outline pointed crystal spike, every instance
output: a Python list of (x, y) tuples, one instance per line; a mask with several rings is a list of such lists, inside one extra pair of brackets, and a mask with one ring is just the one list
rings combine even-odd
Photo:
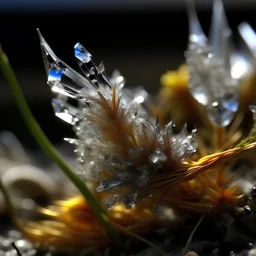
[(256, 34), (252, 28), (248, 23), (241, 23), (238, 27), (238, 29), (239, 33), (249, 49), (249, 52), (254, 62), (254, 65), (256, 65)]
[(200, 23), (196, 12), (195, 5), (193, 0), (186, 0), (187, 10), (189, 22), (189, 41), (200, 45), (205, 45), (207, 41), (207, 38), (204, 33)]
[(131, 192), (127, 194), (122, 198), (122, 201), (124, 204), (127, 210), (128, 209), (132, 209), (136, 204), (138, 193), (132, 192)]
[(79, 43), (77, 43), (74, 47), (75, 57), (78, 59), (83, 63), (87, 63), (91, 61), (92, 57), (92, 55)]
[(119, 199), (119, 197), (117, 196), (113, 196), (115, 197), (103, 200), (103, 203), (108, 206), (108, 211), (109, 211), (118, 203)]
[(209, 39), (209, 43), (212, 47), (213, 51), (213, 54), (219, 59), (224, 61), (225, 67), (228, 70), (230, 70), (230, 56), (233, 49), (231, 48), (233, 48), (231, 44), (231, 35), (232, 33), (230, 28), (229, 28), (224, 8), (223, 3), (221, 0), (214, 0), (212, 17), (210, 33)]
[[(72, 90), (72, 87), (67, 85), (63, 85), (62, 80), (65, 76), (59, 69), (49, 69), (48, 75), (48, 79), (47, 81), (49, 85), (50, 85), (53, 92), (57, 93), (73, 98), (75, 97), (75, 92), (76, 91)], [(72, 83), (72, 79), (70, 82)]]
[(113, 179), (105, 180), (101, 181), (99, 185), (96, 189), (97, 192), (101, 192), (115, 187), (119, 185), (123, 182), (120, 178), (116, 177), (111, 178)]
[(173, 129), (174, 131), (175, 126), (172, 120), (165, 126), (165, 133), (170, 136), (173, 136), (174, 132)]
[(72, 125), (76, 124), (77, 123), (79, 119), (78, 118), (75, 114), (76, 113), (72, 113), (72, 109), (68, 109), (68, 108), (64, 102), (58, 99), (54, 98), (52, 101), (52, 105), (56, 116), (68, 123)]
[(105, 74), (105, 68), (103, 64), (104, 63), (101, 63), (98, 68), (92, 60), (92, 55), (79, 43), (77, 43), (74, 47), (74, 53), (77, 60), (80, 68), (85, 75), (88, 79), (93, 84), (97, 87), (99, 87), (100, 83), (101, 85), (111, 87), (110, 83), (108, 79)]
[(64, 138), (64, 141), (66, 141), (71, 144), (76, 145), (78, 145), (80, 141), (78, 139), (70, 138)]
[(256, 114), (256, 105), (250, 105), (249, 108), (250, 111), (254, 114)]
[(213, 6), (213, 10), (211, 24), (209, 40), (209, 42), (212, 47), (214, 55), (219, 58), (220, 57), (222, 57), (221, 52), (222, 54), (223, 49), (220, 48), (224, 47), (222, 45), (224, 26), (224, 9), (223, 4), (221, 0), (214, 0)]
[(52, 60), (52, 62), (58, 61), (58, 58), (49, 46), (43, 37), (39, 29), (37, 29), (37, 32), (39, 37), (41, 48), (44, 64), (46, 71), (47, 74), (52, 65), (51, 66), (51, 61), (48, 60), (49, 56)]
[(53, 91), (63, 94), (70, 97), (76, 97), (76, 95), (86, 92), (90, 94), (92, 90), (92, 84), (61, 60), (57, 57), (45, 40), (42, 36), (39, 30), (37, 30), (39, 36), (44, 63), (48, 78), (48, 83), (51, 87)]
[(102, 61), (98, 67), (98, 73), (101, 74), (105, 72), (105, 67), (103, 63)]

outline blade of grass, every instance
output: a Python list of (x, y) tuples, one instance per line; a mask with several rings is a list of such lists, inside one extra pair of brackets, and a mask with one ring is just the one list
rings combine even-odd
[(19, 109), (27, 126), (34, 138), (41, 147), (50, 158), (51, 158), (73, 183), (81, 193), (90, 205), (95, 215), (99, 220), (102, 226), (105, 230), (112, 241), (116, 243), (121, 243), (120, 237), (114, 228), (109, 224), (107, 215), (105, 210), (101, 204), (97, 202), (97, 201), (85, 184), (75, 173), (68, 165), (63, 159), (62, 157), (52, 144), (44, 133), (34, 117), (31, 112), (28, 106), (18, 81), (8, 59), (1, 46), (0, 47), (0, 68), (11, 89)]

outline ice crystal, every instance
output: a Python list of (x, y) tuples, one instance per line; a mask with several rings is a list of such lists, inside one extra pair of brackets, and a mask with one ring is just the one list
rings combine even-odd
[[(75, 57), (84, 76), (80, 75), (57, 57), (43, 38), (39, 32), (42, 50), (48, 77), (48, 83), (57, 96), (53, 101), (53, 105), (56, 115), (73, 126), (77, 139), (70, 138), (65, 140), (76, 146), (76, 152), (78, 156), (79, 167), (78, 172), (85, 180), (91, 179), (98, 181), (97, 192), (109, 192), (116, 195), (104, 201), (110, 210), (119, 200), (128, 208), (132, 208), (139, 198), (151, 195), (153, 191), (147, 191), (147, 187), (154, 182), (154, 175), (166, 175), (183, 160), (188, 158), (196, 151), (197, 145), (195, 141), (195, 130), (190, 134), (185, 126), (180, 133), (173, 133), (174, 124), (170, 122), (166, 127), (162, 127), (158, 119), (153, 117), (147, 109), (145, 104), (148, 100), (148, 94), (143, 88), (129, 89), (124, 87), (125, 81), (124, 77), (116, 70), (110, 79), (106, 74), (103, 64), (96, 66), (92, 59), (92, 55), (79, 43), (75, 45)], [(78, 100), (77, 107), (68, 102), (69, 97)], [(105, 171), (111, 176), (107, 179), (100, 178)]]
[(155, 163), (165, 162), (167, 160), (167, 156), (162, 152), (159, 150), (154, 151), (152, 154), (151, 154), (149, 158), (152, 162), (152, 163), (157, 164)]
[[(252, 28), (249, 24), (244, 22), (238, 26), (238, 29), (240, 34), (247, 46), (249, 50), (250, 57), (251, 57), (250, 59), (252, 63), (253, 64), (246, 69), (250, 70), (253, 68), (251, 66), (255, 67), (256, 63), (256, 34)], [(247, 63), (249, 63), (248, 60)]]
[(189, 45), (186, 54), (186, 58), (189, 69), (190, 78), (189, 85), (190, 91), (192, 95), (198, 102), (204, 106), (211, 121), (216, 125), (221, 127), (229, 125), (238, 110), (240, 93), (237, 80), (232, 77), (231, 61), (231, 57), (233, 57), (233, 49), (230, 41), (231, 33), (227, 23), (222, 2), (218, 0), (214, 1), (211, 33), (209, 41), (203, 32), (203, 31), (197, 17), (192, 1), (189, 1), (189, 18), (190, 28)]

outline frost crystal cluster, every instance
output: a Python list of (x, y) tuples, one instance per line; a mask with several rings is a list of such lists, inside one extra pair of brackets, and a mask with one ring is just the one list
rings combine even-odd
[(151, 196), (156, 190), (161, 189), (154, 185), (156, 179), (165, 181), (167, 177), (179, 167), (181, 161), (187, 159), (196, 151), (197, 145), (195, 138), (196, 131), (188, 132), (185, 125), (180, 133), (174, 133), (173, 129), (174, 125), (172, 121), (163, 128), (157, 117), (153, 117), (146, 108), (147, 92), (140, 88), (129, 90), (124, 88), (124, 78), (116, 70), (112, 78), (108, 78), (103, 64), (97, 66), (93, 63), (91, 54), (79, 43), (75, 45), (75, 56), (83, 76), (76, 72), (56, 56), (39, 32), (42, 50), (49, 84), (56, 95), (52, 102), (56, 116), (73, 125), (76, 135), (76, 139), (65, 139), (75, 145), (80, 164), (78, 172), (85, 180), (94, 180), (97, 184), (96, 192), (110, 192), (111, 196), (103, 201), (111, 209), (116, 203), (121, 202), (128, 208), (132, 208), (139, 198)]
[(217, 0), (214, 4), (211, 32), (209, 41), (203, 32), (199, 22), (192, 2), (189, 2), (189, 11), (190, 32), (188, 49), (186, 53), (186, 58), (189, 69), (190, 79), (189, 84), (189, 88), (192, 95), (197, 101), (205, 107), (209, 118), (216, 126), (223, 127), (229, 125), (233, 119), (239, 107), (240, 91), (237, 79), (232, 74), (232, 68), (234, 57), (232, 46), (230, 42), (231, 32), (228, 26), (224, 11), (223, 5), (221, 1)]

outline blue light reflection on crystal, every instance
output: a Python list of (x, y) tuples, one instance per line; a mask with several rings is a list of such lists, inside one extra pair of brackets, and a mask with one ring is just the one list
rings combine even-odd
[(236, 112), (237, 111), (239, 107), (239, 103), (238, 103), (237, 99), (229, 99), (231, 100), (224, 101), (223, 105), (224, 105), (225, 108), (233, 112)]
[(53, 98), (52, 101), (52, 105), (54, 105), (54, 109), (55, 113), (58, 113), (63, 112), (63, 106), (61, 105), (63, 105), (61, 101), (55, 98)]
[(74, 49), (75, 57), (81, 61), (83, 63), (89, 63), (87, 62), (91, 61), (92, 55), (79, 43), (77, 43), (74, 47)]
[(50, 69), (48, 73), (48, 82), (52, 84), (55, 84), (57, 82), (59, 83), (60, 82), (63, 75), (63, 74), (60, 70), (56, 69)]

